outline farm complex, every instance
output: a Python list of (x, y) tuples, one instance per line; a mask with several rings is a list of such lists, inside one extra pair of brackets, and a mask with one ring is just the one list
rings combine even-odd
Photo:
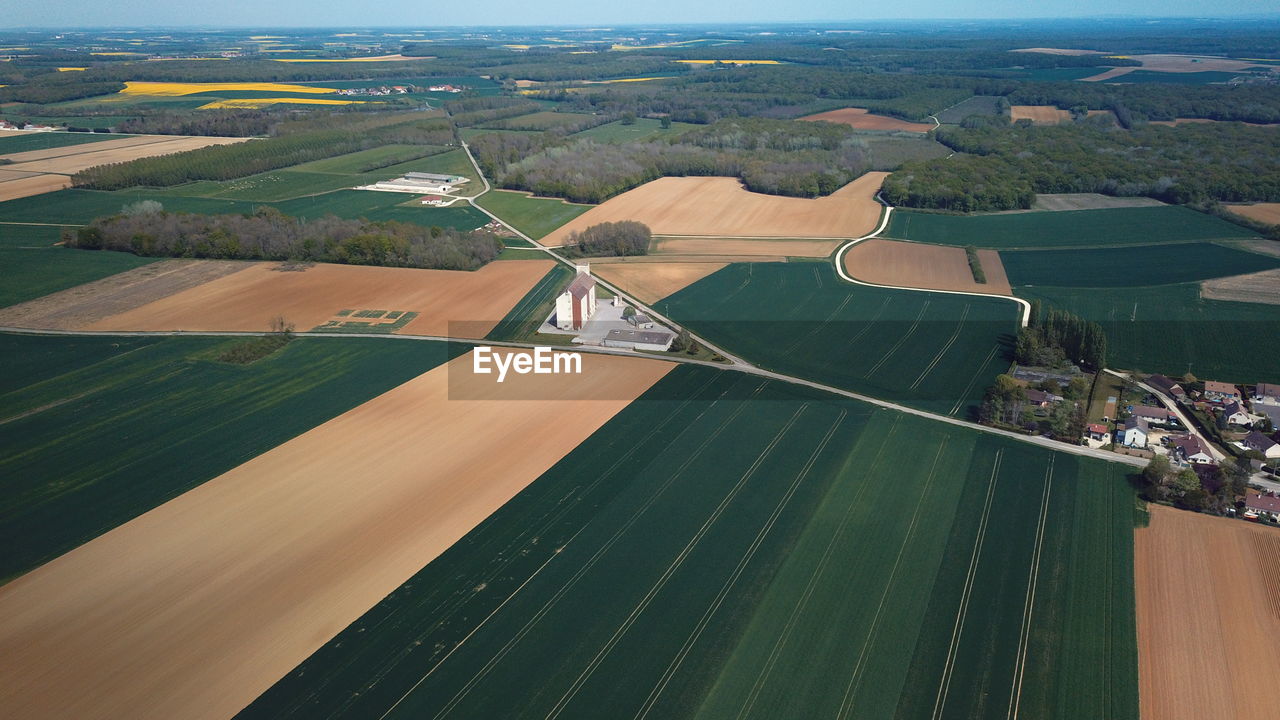
[(544, 3), (537, 27), (517, 25), (530, 10), (458, 6), (423, 21), (389, 6), (315, 8), (302, 28), (257, 29), (240, 7), (110, 8), (116, 30), (86, 27), (103, 9), (73, 1), (11, 8), (0, 39), (0, 715), (17, 718), (529, 718), (937, 720), (1268, 720), (1277, 715), (1280, 624), (1280, 22), (1271, 17), (1143, 17), (1094, 18), (1050, 2), (1039, 19), (947, 19), (922, 4), (915, 20), (803, 21), (815, 8), (736, 8), (732, 18), (671, 7), (660, 24), (629, 25), (612, 5), (581, 18)]

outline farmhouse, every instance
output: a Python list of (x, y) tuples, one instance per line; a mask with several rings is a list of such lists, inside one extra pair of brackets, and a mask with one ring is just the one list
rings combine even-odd
[(1263, 456), (1269, 460), (1280, 458), (1280, 445), (1259, 431), (1255, 430), (1247, 435), (1242, 441), (1243, 445), (1250, 450), (1260, 452)]
[(614, 329), (609, 331), (602, 343), (606, 347), (630, 348), (639, 350), (660, 351), (668, 351), (675, 337), (672, 333), (664, 331), (653, 331), (618, 329)]
[(1127, 419), (1124, 424), (1121, 439), (1122, 444), (1129, 447), (1138, 448), (1145, 448), (1148, 443), (1148, 438), (1150, 431), (1148, 422), (1143, 418), (1135, 416)]
[(1204, 384), (1204, 395), (1207, 400), (1222, 402), (1241, 399), (1241, 394), (1237, 387), (1229, 383), (1213, 381), (1206, 381)]
[(1185, 397), (1186, 393), (1180, 385), (1166, 376), (1159, 374), (1148, 376), (1147, 382), (1152, 386), (1161, 392), (1181, 401)]
[(596, 284), (588, 265), (579, 265), (574, 279), (564, 291), (556, 299), (556, 326), (562, 330), (581, 330), (597, 307)]
[(1176, 455), (1182, 461), (1195, 464), (1208, 464), (1213, 462), (1213, 457), (1205, 443), (1199, 437), (1192, 435), (1186, 435), (1173, 438)]
[(1259, 516), (1268, 516), (1276, 520), (1280, 520), (1280, 499), (1275, 493), (1269, 492), (1265, 494), (1255, 491), (1249, 491), (1246, 496), (1246, 510)]

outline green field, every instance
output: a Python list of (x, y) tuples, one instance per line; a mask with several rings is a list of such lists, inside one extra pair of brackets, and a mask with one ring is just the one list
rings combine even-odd
[(616, 143), (644, 141), (671, 137), (698, 126), (688, 123), (673, 122), (671, 128), (662, 130), (660, 120), (652, 118), (637, 118), (633, 124), (626, 125), (619, 121), (597, 126), (571, 135), (576, 139), (590, 139), (600, 143)]
[(60, 239), (61, 227), (0, 225), (0, 307), (6, 307), (154, 262), (153, 258), (144, 258), (125, 253), (81, 251), (52, 246)]
[(1256, 272), (1280, 267), (1280, 258), (1230, 248), (1210, 243), (1182, 243), (1163, 245), (1062, 250), (1004, 251), (999, 253), (1011, 285), (1046, 285), (1058, 287), (1128, 287), (1173, 284)]
[[(544, 319), (551, 313), (556, 297), (564, 286), (573, 278), (573, 270), (558, 261), (537, 284), (529, 290), (526, 294), (486, 336), (489, 340), (512, 341), (523, 340), (535, 334)], [(504, 252), (529, 252), (531, 251), (506, 250)], [(543, 259), (549, 256), (539, 252)], [(457, 333), (464, 336), (472, 336), (467, 333)]]
[(518, 192), (494, 190), (480, 197), (477, 202), (480, 206), (493, 213), (520, 231), (533, 238), (539, 240), (595, 206), (571, 204), (559, 199), (537, 198)]
[(1255, 237), (1256, 233), (1224, 220), (1180, 206), (1157, 206), (1090, 210), (1030, 212), (965, 216), (895, 210), (884, 237), (955, 246), (974, 246), (994, 249), (1081, 247), (1143, 244), (1235, 238)]
[(81, 128), (92, 128), (113, 127), (127, 120), (132, 119), (136, 116), (128, 115), (118, 115), (114, 116), (100, 115), (72, 116), (35, 116), (24, 114), (16, 114), (0, 109), (0, 118), (11, 120), (21, 120), (37, 124), (43, 124), (55, 126), (69, 126)]
[(731, 265), (657, 303), (654, 308), (726, 350), (764, 368), (944, 414), (968, 419), (996, 375), (1007, 370), (1021, 309), (1015, 303), (1001, 299), (866, 287), (840, 281), (829, 263), (742, 263)]
[(1011, 701), (1025, 718), (1138, 717), (1132, 559), (1134, 497), (1121, 469), (743, 374), (682, 365), (478, 527), (260, 696), (240, 717), (629, 718), (1007, 718)]
[(309, 162), (294, 166), (290, 170), (302, 172), (339, 174), (346, 175), (360, 174), (368, 171), (373, 166), (410, 161), (424, 152), (431, 151), (439, 153), (449, 149), (443, 146), (386, 145), (370, 149)]
[(544, 131), (576, 124), (590, 119), (594, 116), (586, 114), (549, 111), (540, 111), (533, 113), (482, 123), (482, 127), (489, 129), (510, 129)]
[(0, 137), (0, 155), (30, 151), (50, 149), (131, 137), (131, 135), (116, 135), (104, 133), (33, 132), (28, 134), (4, 136)]
[(1196, 282), (1147, 288), (1017, 288), (1017, 295), (1032, 300), (1036, 299), (1101, 323), (1108, 338), (1107, 366), (1179, 377), (1190, 371), (1199, 378), (1241, 383), (1280, 382), (1280, 306), (1201, 299)]
[(238, 339), (206, 338), (50, 337), (0, 334), (0, 378), (0, 542), (6, 550), (0, 561), (0, 581), (37, 566), (463, 352), (464, 345), (360, 339), (298, 339), (278, 353), (247, 366), (221, 364), (210, 359)]
[(389, 173), (388, 177), (398, 177), (408, 172), (424, 172), (457, 175), (469, 178), (472, 182), (462, 187), (463, 194), (473, 194), (480, 191), (482, 185), (465, 151), (460, 148), (454, 148), (444, 152), (379, 169), (377, 173)]
[(1156, 83), (1202, 85), (1213, 83), (1225, 83), (1234, 78), (1248, 73), (1212, 71), (1185, 73), (1177, 73), (1143, 70), (1135, 70), (1107, 81), (1111, 83), (1139, 84)]

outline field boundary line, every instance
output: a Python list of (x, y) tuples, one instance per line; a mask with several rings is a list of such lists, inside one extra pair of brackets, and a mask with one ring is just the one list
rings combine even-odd
[(962, 593), (960, 606), (957, 612), (950, 643), (933, 711), (931, 715), (931, 720), (939, 720), (944, 709), (958, 653), (958, 647), (963, 631), (963, 627), (972, 593), (988, 524), (1003, 453), (1003, 449), (996, 452), (980, 522)]
[(901, 347), (915, 332), (927, 311), (931, 303), (931, 299), (926, 299), (922, 305), (920, 311), (912, 325), (908, 329), (877, 363), (864, 374), (862, 378), (867, 378), (876, 373), (893, 354), (897, 352)]
[(746, 484), (793, 426), (809, 403), (805, 403), (797, 410), (741, 477), (707, 519), (628, 616), (548, 714), (546, 720), (553, 720), (559, 716), (599, 666), (648, 606), (701, 541)]
[(934, 459), (929, 474), (918, 498), (905, 536), (900, 546), (888, 580), (885, 585), (878, 605), (852, 673), (843, 695), (841, 705), (836, 714), (836, 720), (846, 717), (846, 710), (853, 711), (852, 700), (860, 687), (862, 667), (868, 651), (873, 644), (878, 630), (880, 617), (890, 592), (893, 586), (906, 549), (913, 537), (920, 514), (936, 474), (941, 457), (947, 446), (950, 436), (945, 434)]
[[(835, 531), (831, 536), (800, 597), (794, 606), (766, 661), (765, 665), (760, 671), (736, 717), (740, 720), (751, 712), (783, 649), (789, 641), (797, 620), (806, 606), (817, 585), (817, 580), (824, 574), (837, 542), (843, 535), (855, 508), (860, 507), (860, 503), (868, 485), (865, 481), (860, 485), (852, 500), (847, 506)], [(881, 460), (901, 416), (895, 416), (872, 462), (868, 468), (868, 475), (878, 466)]]
[(794, 350), (802, 344), (809, 341), (814, 337), (824, 328), (851, 302), (853, 295), (851, 294), (846, 296), (842, 303), (830, 312), (825, 320), (806, 335), (797, 340), (790, 345), (787, 350), (788, 353)]
[[(801, 485), (806, 479), (839, 427), (843, 424), (848, 415), (848, 409), (843, 409), (814, 450), (748, 548), (712, 603), (704, 613), (694, 631), (690, 633), (682, 647), (635, 716), (634, 720), (643, 720), (649, 713), (703, 633), (737, 581), (741, 576)], [(809, 404), (805, 403), (801, 410), (808, 409)]]
[[(559, 601), (616, 543), (671, 485), (684, 469), (696, 459), (708, 445), (722, 433), (724, 428), (744, 410), (747, 402), (742, 400), (730, 417), (705, 439), (686, 460), (614, 533), (570, 578), (526, 623), (455, 695), (434, 717), (438, 719), (450, 713), (457, 705), (492, 668), (506, 656)], [(746, 400), (753, 399), (768, 383), (761, 383)], [(719, 400), (711, 402), (698, 416), (695, 421), (705, 415)], [(381, 718), (389, 714), (389, 710)]]
[(915, 390), (929, 373), (935, 368), (942, 358), (958, 338), (964, 327), (964, 323), (971, 308), (971, 304), (967, 303), (957, 324), (956, 330), (921, 374), (909, 388)]
[(968, 383), (949, 412), (948, 416), (954, 416), (959, 410), (964, 403), (965, 399), (977, 380), (982, 374), (985, 367), (994, 357), (1001, 347), (997, 343), (990, 351)]
[(1020, 629), (1018, 650), (1015, 659), (1015, 669), (1007, 718), (1011, 720), (1017, 720), (1020, 704), (1020, 699), (1026, 665), (1026, 657), (1029, 647), (1040, 561), (1043, 546), (1053, 479), (1053, 471), (1056, 454), (1050, 454), (1044, 485), (1033, 553), (1033, 557)]

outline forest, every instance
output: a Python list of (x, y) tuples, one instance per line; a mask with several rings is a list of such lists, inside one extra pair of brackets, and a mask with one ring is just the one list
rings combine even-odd
[(143, 201), (127, 207), (120, 214), (98, 219), (75, 231), (63, 232), (66, 246), (89, 250), (113, 250), (148, 257), (161, 257), (320, 262), (452, 270), (474, 270), (495, 259), (502, 248), (501, 242), (487, 230), (464, 231), (397, 222), (376, 222), (342, 219), (332, 216), (304, 221), (263, 206), (250, 215), (206, 215), (166, 212), (156, 201)]
[(652, 235), (649, 226), (635, 221), (604, 222), (581, 230), (571, 232), (564, 243), (566, 254), (571, 257), (608, 257), (646, 255), (648, 251)]

